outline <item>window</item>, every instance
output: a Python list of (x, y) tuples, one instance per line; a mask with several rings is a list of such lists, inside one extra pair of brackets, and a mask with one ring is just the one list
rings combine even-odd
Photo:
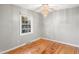
[(32, 21), (32, 17), (30, 17), (26, 15), (21, 15), (20, 18), (20, 35), (25, 35), (31, 33), (32, 33), (33, 29), (32, 30), (33, 26)]

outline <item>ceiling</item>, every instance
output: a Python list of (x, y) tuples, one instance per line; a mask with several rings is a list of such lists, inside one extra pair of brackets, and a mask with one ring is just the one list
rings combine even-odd
[[(79, 4), (48, 4), (49, 12), (54, 12), (52, 11), (59, 10), (69, 8), (78, 7), (79, 5)], [(37, 12), (40, 12), (41, 10), (41, 8), (42, 4), (14, 4), (17, 6), (30, 10)]]

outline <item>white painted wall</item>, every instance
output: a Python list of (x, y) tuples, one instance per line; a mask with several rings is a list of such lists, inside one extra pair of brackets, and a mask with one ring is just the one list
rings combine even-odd
[[(42, 26), (41, 28), (42, 23), (42, 19), (43, 19), (41, 14), (39, 14), (35, 12), (28, 10), (18, 7), (11, 5), (0, 5), (0, 51), (2, 51), (13, 48), (14, 47), (15, 47), (24, 43), (27, 43), (33, 40), (34, 39), (35, 39), (41, 36), (42, 34), (41, 35), (41, 30)], [(28, 13), (30, 17), (33, 17), (33, 30), (34, 30), (32, 34), (21, 36), (20, 35), (20, 28), (19, 21), (20, 23), (19, 14), (20, 11), (24, 14), (28, 15)]]
[(79, 7), (74, 7), (76, 8), (72, 8), (63, 10), (57, 11), (48, 15), (48, 17), (44, 19), (44, 27), (45, 29), (44, 28), (45, 32), (44, 37), (54, 40), (61, 41), (62, 42), (69, 43), (77, 45), (79, 45)]

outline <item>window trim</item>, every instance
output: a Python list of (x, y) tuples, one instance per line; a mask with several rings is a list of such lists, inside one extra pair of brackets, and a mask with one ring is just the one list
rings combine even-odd
[[(25, 15), (20, 15), (20, 35), (26, 35), (34, 33), (33, 32), (33, 17), (31, 15), (27, 15), (23, 14)], [(22, 16), (27, 17), (31, 22), (31, 32), (26, 33), (22, 33)]]

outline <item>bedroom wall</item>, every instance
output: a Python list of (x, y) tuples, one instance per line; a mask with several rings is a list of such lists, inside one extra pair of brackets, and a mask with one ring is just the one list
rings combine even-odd
[[(42, 27), (41, 28), (42, 24), (41, 20), (43, 19), (41, 14), (28, 10), (22, 8), (12, 5), (0, 5), (0, 51), (2, 51), (13, 48), (24, 43), (27, 43), (41, 36), (42, 34), (41, 35), (41, 30), (40, 30)], [(21, 31), (19, 30), (20, 28), (19, 22), (20, 22), (19, 16), (19, 12), (21, 12), (32, 17), (33, 17), (33, 33), (31, 34), (26, 35), (22, 36), (21, 37), (19, 32)]]
[(67, 9), (56, 11), (53, 13), (49, 14), (47, 18), (44, 19), (44, 29), (45, 27), (44, 31), (45, 29), (44, 36), (45, 38), (49, 38), (50, 39), (59, 41), (67, 43), (70, 43), (78, 46), (79, 44), (79, 7), (77, 7), (73, 8)]

